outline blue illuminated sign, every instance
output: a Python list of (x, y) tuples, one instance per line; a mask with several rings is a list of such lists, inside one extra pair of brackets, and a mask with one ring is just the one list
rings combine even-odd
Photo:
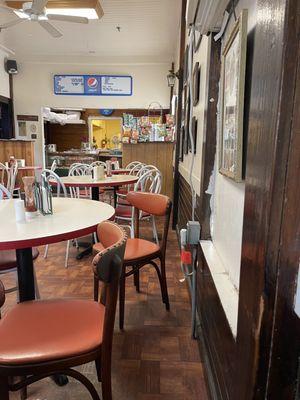
[(131, 76), (103, 75), (54, 75), (54, 93), (57, 95), (71, 95), (94, 96), (132, 96), (133, 92), (133, 80)]

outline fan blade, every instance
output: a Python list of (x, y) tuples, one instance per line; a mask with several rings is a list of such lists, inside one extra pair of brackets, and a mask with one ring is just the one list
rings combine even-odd
[(75, 16), (60, 15), (52, 14), (47, 14), (47, 18), (50, 20), (57, 21), (61, 21), (77, 23), (88, 24), (89, 22), (88, 18)]
[(52, 37), (57, 38), (58, 38), (63, 36), (62, 33), (51, 24), (47, 21), (39, 21), (40, 26), (42, 26)]
[(9, 22), (5, 23), (1, 25), (0, 24), (0, 29), (5, 29), (19, 24), (26, 21), (25, 19), (15, 19), (17, 20), (13, 20)]
[(43, 12), (45, 7), (46, 7), (48, 0), (33, 0), (31, 8), (35, 13), (40, 14)]

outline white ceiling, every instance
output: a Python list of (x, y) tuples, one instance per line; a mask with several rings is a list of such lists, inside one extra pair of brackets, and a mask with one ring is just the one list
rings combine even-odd
[[(88, 25), (74, 24), (62, 22), (52, 23), (65, 35), (58, 39), (53, 39), (37, 24), (33, 22), (26, 22), (8, 29), (0, 34), (4, 39), (6, 45), (14, 50), (19, 58), (27, 60), (54, 57), (70, 57), (75, 58), (81, 56), (108, 58), (114, 57), (127, 59), (146, 58), (155, 62), (160, 61), (173, 61), (180, 24), (180, 8), (181, 0), (100, 0), (105, 14), (101, 20), (90, 21)], [(4, 11), (0, 11), (0, 24), (11, 20), (12, 16)], [(121, 26), (121, 32), (117, 31), (116, 26)], [(5, 1), (0, 0), (0, 4)]]

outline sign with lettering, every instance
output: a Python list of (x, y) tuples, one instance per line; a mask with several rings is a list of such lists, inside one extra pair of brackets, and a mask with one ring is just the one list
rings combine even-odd
[(133, 80), (131, 76), (103, 75), (54, 75), (54, 93), (57, 95), (71, 95), (94, 96), (132, 96), (133, 92)]

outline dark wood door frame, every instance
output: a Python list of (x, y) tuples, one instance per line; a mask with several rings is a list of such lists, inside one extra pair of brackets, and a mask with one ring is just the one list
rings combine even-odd
[(186, 18), (185, 20), (186, 12), (187, 0), (182, 0), (181, 19), (180, 43), (179, 66), (179, 72), (178, 95), (177, 109), (176, 132), (175, 162), (174, 169), (174, 184), (173, 207), (173, 213), (172, 228), (176, 229), (178, 218), (179, 192), (179, 167), (180, 145), (180, 137), (182, 117), (182, 104), (183, 82), (184, 54), (185, 55), (186, 29)]
[(211, 239), (210, 226), (210, 218), (211, 214), (210, 203), (210, 195), (205, 193), (208, 187), (211, 175), (213, 171), (214, 167), (216, 152), (217, 134), (217, 112), (219, 93), (219, 86), (221, 67), (221, 41), (216, 42), (211, 38), (211, 47), (208, 74), (208, 93), (204, 121), (204, 130), (202, 152), (202, 159), (200, 183), (200, 193), (199, 212), (201, 227), (201, 239), (206, 240)]
[[(256, 13), (261, 16), (251, 37), (253, 41), (253, 64), (249, 75), (250, 101), (245, 128), (248, 132), (245, 181), (246, 185), (241, 268), (237, 338), (234, 340), (208, 267), (200, 251), (198, 282), (199, 297), (198, 308), (204, 335), (204, 342), (207, 349), (219, 398), (230, 400), (276, 399), (295, 400), (297, 386), (297, 369), (299, 375), (299, 322), (292, 310), (294, 286), (299, 260), (299, 127), (300, 123), (299, 112), (299, 86), (299, 66), (300, 4), (298, 0), (257, 0)], [(204, 223), (208, 208), (206, 200), (202, 195), (200, 215)], [(204, 168), (202, 181), (205, 189), (207, 176)], [(209, 230), (205, 229), (204, 238), (209, 238)]]

